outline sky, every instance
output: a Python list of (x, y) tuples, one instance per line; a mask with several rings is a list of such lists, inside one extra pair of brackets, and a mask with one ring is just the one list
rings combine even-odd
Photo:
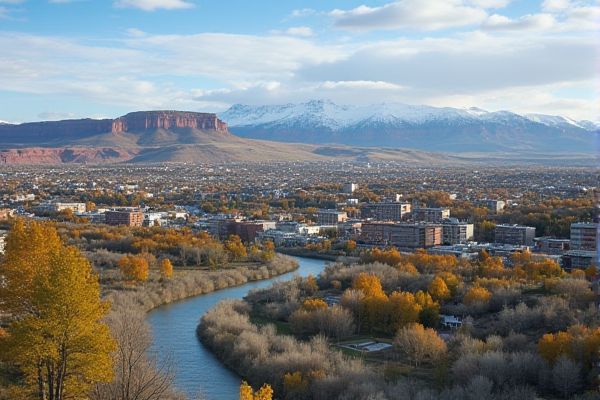
[(397, 1), (339, 0), (0, 0), (0, 120), (11, 122), (81, 118), (116, 117), (135, 110), (166, 109), (219, 112), (236, 103), (260, 105), (302, 102), (312, 99), (328, 99), (341, 104), (363, 104), (393, 102), (464, 108), (479, 107), (490, 111), (509, 110), (519, 113), (557, 114), (575, 119), (600, 120), (599, 63), (600, 0), (401, 0)]

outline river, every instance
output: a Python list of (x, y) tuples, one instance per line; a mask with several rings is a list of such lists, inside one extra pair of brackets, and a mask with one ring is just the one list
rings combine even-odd
[(273, 281), (289, 279), (295, 275), (306, 276), (310, 274), (317, 276), (323, 269), (327, 261), (297, 257), (292, 257), (299, 262), (299, 268), (292, 272), (284, 274), (272, 279), (252, 282), (242, 285), (186, 299), (156, 308), (148, 313), (147, 320), (152, 329), (153, 339), (152, 351), (156, 353), (159, 361), (169, 356), (175, 364), (176, 371), (175, 386), (186, 394), (190, 400), (202, 399), (211, 400), (236, 400), (238, 396), (240, 377), (225, 367), (214, 357), (212, 353), (199, 342), (196, 335), (196, 328), (201, 316), (223, 299), (242, 299), (251, 289), (269, 286)]

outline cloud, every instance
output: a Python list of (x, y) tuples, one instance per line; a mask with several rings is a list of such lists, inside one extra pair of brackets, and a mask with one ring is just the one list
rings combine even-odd
[(510, 4), (512, 0), (468, 0), (468, 3), (474, 6), (480, 7), (483, 8), (501, 8), (505, 7), (509, 4)]
[(63, 37), (49, 37), (16, 33), (0, 32), (0, 48), (4, 49), (0, 63), (0, 87), (5, 91), (73, 98), (91, 105), (105, 104), (129, 109), (180, 108), (199, 110), (223, 109), (232, 103), (283, 103), (319, 98), (329, 98), (340, 103), (368, 103), (384, 101), (453, 106), (478, 106), (491, 109), (506, 108), (520, 111), (552, 113), (552, 107), (568, 116), (593, 119), (596, 48), (595, 35), (580, 33), (549, 34), (544, 31), (530, 31), (520, 36), (504, 30), (492, 30), (458, 33), (448, 37), (408, 38), (338, 42), (328, 42), (307, 37), (291, 36), (283, 32), (266, 36), (216, 33), (185, 35), (159, 35), (131, 30), (119, 37), (106, 41), (86, 41)]
[(186, 9), (193, 8), (194, 4), (188, 1), (182, 0), (116, 0), (114, 3), (115, 6), (119, 8), (135, 8), (140, 9), (146, 11), (154, 11), (160, 9), (172, 10), (179, 9)]
[(292, 27), (288, 28), (285, 32), (290, 35), (294, 36), (309, 37), (314, 35), (314, 34), (313, 30), (309, 27), (304, 26), (301, 26), (297, 27)]
[(462, 26), (477, 24), (485, 20), (487, 14), (481, 7), (473, 7), (459, 0), (401, 0), (378, 7), (371, 7), (363, 5), (350, 10), (335, 9), (329, 13), (335, 20), (335, 26), (343, 29), (359, 31), (401, 29), (430, 31)]
[(495, 14), (489, 17), (482, 25), (482, 29), (493, 30), (513, 31), (534, 30), (547, 30), (553, 28), (557, 22), (551, 14), (544, 14), (526, 15), (516, 19), (511, 19), (501, 15)]
[(291, 12), (290, 17), (293, 18), (298, 18), (310, 16), (314, 15), (318, 12), (317, 11), (311, 8), (305, 8), (301, 9), (296, 9)]
[(69, 112), (58, 112), (51, 111), (47, 112), (43, 112), (38, 114), (37, 117), (42, 120), (57, 120), (72, 119), (77, 117), (77, 115), (73, 113)]

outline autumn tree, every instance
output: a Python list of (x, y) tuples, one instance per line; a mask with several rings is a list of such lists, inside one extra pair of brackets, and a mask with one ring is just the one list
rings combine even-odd
[[(18, 368), (23, 376), (23, 385), (16, 390), (21, 392), (20, 398), (31, 398), (59, 400), (70, 398), (85, 398), (93, 383), (110, 381), (112, 377), (112, 362), (111, 353), (116, 347), (108, 328), (102, 321), (109, 308), (109, 303), (100, 301), (100, 289), (98, 280), (89, 263), (76, 248), (63, 246), (53, 226), (43, 223), (17, 221), (7, 240), (6, 258), (1, 266), (0, 273), (5, 279), (0, 299), (3, 311), (8, 311), (15, 317), (7, 328), (7, 335), (0, 340), (2, 358)], [(17, 287), (23, 291), (17, 296), (23, 303), (17, 306), (7, 297)], [(37, 264), (31, 263), (30, 255)]]
[(419, 322), (419, 317), (422, 307), (417, 303), (414, 295), (409, 292), (394, 292), (389, 296), (390, 320), (390, 330), (393, 332), (397, 332), (397, 330), (411, 323)]
[(435, 330), (423, 327), (423, 325), (417, 323), (413, 323), (399, 330), (394, 340), (394, 344), (398, 351), (402, 354), (415, 366), (419, 366), (423, 361), (428, 362), (434, 362), (443, 358), (447, 352), (447, 347), (443, 339), (438, 336)]
[(463, 299), (464, 304), (469, 305), (487, 305), (492, 295), (485, 287), (474, 286), (468, 290)]
[(165, 258), (161, 260), (160, 268), (161, 276), (166, 279), (168, 279), (172, 278), (173, 274), (173, 267), (171, 261), (167, 258)]
[(127, 256), (122, 257), (118, 262), (118, 266), (124, 277), (129, 280), (142, 282), (148, 280), (149, 271), (149, 267), (148, 263), (146, 259), (140, 256)]
[(324, 300), (315, 298), (316, 299), (306, 299), (302, 304), (301, 308), (306, 311), (313, 311), (321, 309), (327, 309), (328, 307), (327, 303)]
[(351, 253), (355, 250), (357, 246), (356, 241), (352, 240), (348, 240), (345, 244), (345, 249), (347, 253)]
[(447, 300), (451, 294), (449, 289), (445, 282), (442, 278), (436, 276), (430, 283), (428, 286), (428, 292), (434, 300), (440, 301)]
[(269, 261), (273, 259), (275, 255), (275, 244), (270, 240), (263, 242), (263, 248), (261, 256), (262, 261)]
[(270, 385), (265, 383), (259, 390), (255, 391), (252, 388), (247, 382), (243, 381), (240, 387), (240, 400), (271, 400), (273, 395), (273, 391)]
[(240, 237), (237, 235), (230, 235), (228, 239), (224, 243), (225, 250), (228, 252), (232, 260), (237, 261), (247, 258), (247, 252), (246, 248), (242, 242)]

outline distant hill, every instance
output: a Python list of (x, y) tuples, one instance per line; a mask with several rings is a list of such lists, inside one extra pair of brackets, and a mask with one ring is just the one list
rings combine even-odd
[[(338, 130), (333, 136), (326, 136), (334, 130), (322, 129), (311, 131), (316, 144), (310, 143), (310, 135), (297, 137), (298, 131), (290, 128), (285, 132), (275, 129), (272, 136), (283, 135), (286, 139), (305, 143), (292, 143), (244, 138), (230, 132), (227, 123), (214, 114), (178, 111), (139, 111), (114, 119), (86, 119), (36, 122), (20, 124), (0, 124), (0, 164), (114, 163), (123, 162), (143, 163), (162, 162), (193, 162), (318, 161), (336, 160), (363, 161), (397, 161), (410, 164), (457, 164), (489, 162), (501, 162), (505, 159), (511, 162), (529, 162), (529, 156), (512, 152), (495, 152), (493, 158), (478, 152), (455, 154), (443, 154), (430, 151), (400, 148), (396, 146), (376, 145), (384, 134), (380, 131), (366, 130), (361, 131), (364, 138), (359, 141), (357, 133), (355, 143), (345, 144), (344, 133)], [(589, 151), (582, 154), (567, 151), (564, 157), (549, 156), (540, 151), (535, 156), (536, 163), (551, 163), (557, 160), (562, 163), (589, 164)], [(239, 123), (243, 114), (237, 106), (238, 118), (231, 117), (234, 123)], [(336, 134), (339, 139), (337, 144), (328, 144)], [(585, 130), (587, 137), (593, 137), (593, 133)], [(335, 115), (339, 125), (341, 117)], [(371, 134), (372, 142), (366, 140)], [(317, 108), (324, 105), (315, 103)]]
[(254, 106), (236, 104), (218, 116), (227, 122), (234, 135), (257, 139), (318, 144), (330, 143), (354, 146), (367, 146), (416, 149), (443, 152), (499, 152), (516, 151), (521, 153), (534, 152), (579, 152), (590, 153), (595, 151), (598, 134), (598, 124), (588, 121), (575, 121), (564, 117), (535, 114), (521, 115), (506, 111), (490, 112), (477, 108), (464, 109), (417, 106), (395, 103), (383, 103), (366, 106), (339, 105), (327, 100), (315, 100), (297, 104)]

